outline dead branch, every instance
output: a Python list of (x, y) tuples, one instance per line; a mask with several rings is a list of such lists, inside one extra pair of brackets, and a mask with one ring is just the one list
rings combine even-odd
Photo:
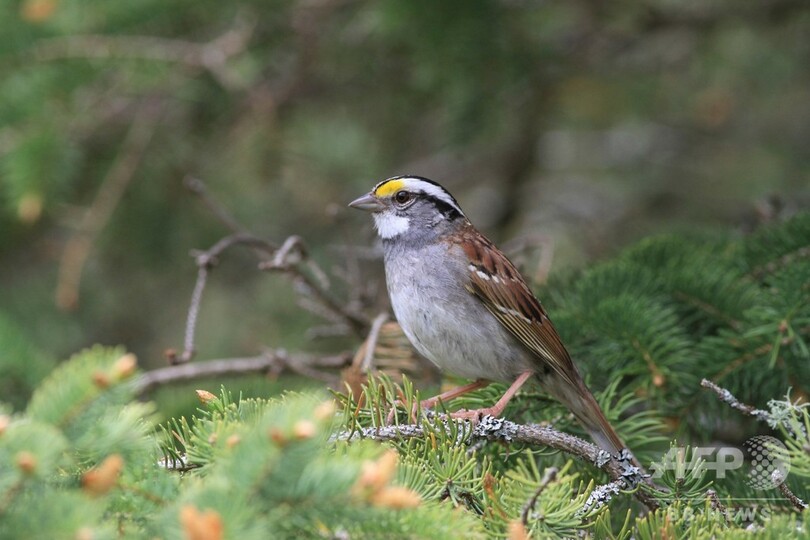
[(186, 363), (193, 359), (195, 353), (194, 340), (203, 292), (207, 283), (209, 271), (218, 264), (218, 258), (226, 250), (235, 245), (245, 245), (250, 246), (254, 249), (267, 253), (272, 253), (274, 247), (271, 243), (247, 233), (235, 233), (220, 240), (208, 250), (201, 252), (193, 252), (198, 269), (198, 273), (187, 316), (184, 340), (184, 349), (179, 355), (173, 350), (167, 351), (166, 356), (171, 364)]
[(810, 506), (793, 493), (787, 485), (783, 476), (779, 470), (773, 472), (772, 479), (776, 482), (781, 493), (791, 504), (798, 512), (802, 512), (810, 507)]
[(33, 50), (33, 57), (39, 61), (48, 61), (68, 59), (130, 59), (147, 60), (180, 64), (196, 70), (206, 70), (225, 88), (231, 90), (243, 88), (246, 84), (243, 78), (226, 64), (231, 58), (245, 51), (255, 29), (255, 21), (248, 17), (239, 17), (235, 25), (223, 34), (208, 42), (200, 43), (150, 36), (77, 35), (40, 40)]
[(234, 234), (224, 237), (207, 250), (191, 252), (199, 269), (187, 316), (183, 350), (180, 354), (171, 349), (165, 352), (170, 364), (179, 364), (191, 361), (195, 354), (195, 332), (203, 294), (211, 269), (217, 265), (221, 254), (232, 246), (240, 245), (249, 247), (259, 260), (259, 269), (285, 273), (292, 278), (301, 297), (299, 303), (312, 312), (349, 329), (359, 336), (364, 336), (371, 324), (365, 316), (345, 306), (331, 295), (329, 277), (311, 257), (302, 238), (296, 235), (289, 236), (280, 246), (274, 243), (250, 234), (231, 214), (228, 210), (211, 196), (201, 179), (188, 176), (183, 180), (186, 188), (199, 197), (203, 203)]
[(728, 511), (724, 504), (720, 500), (716, 491), (712, 489), (706, 490), (706, 495), (709, 500), (711, 508), (719, 512), (723, 517), (726, 523), (730, 522), (729, 521)]
[[(288, 274), (294, 281), (303, 295), (347, 324), (357, 336), (364, 337), (369, 327), (369, 321), (365, 316), (350, 310), (335, 299), (328, 291), (328, 283), (325, 272), (313, 261), (309, 257), (308, 251), (302, 239), (297, 236), (290, 236), (274, 254), (270, 260), (263, 260), (259, 265), (260, 270), (275, 271), (280, 271)], [(304, 266), (310, 271), (304, 271)]]
[(727, 404), (734, 409), (739, 411), (748, 416), (770, 423), (771, 418), (768, 412), (754, 407), (750, 405), (741, 402), (728, 390), (721, 387), (705, 378), (701, 382), (701, 386), (710, 390), (716, 394), (722, 402)]
[(389, 317), (388, 312), (383, 312), (376, 317), (372, 323), (367, 339), (361, 347), (363, 350), (362, 361), (358, 367), (356, 364), (357, 359), (361, 357), (358, 353), (353, 364), (362, 372), (366, 373), (371, 369), (377, 344), (382, 327)]
[[(347, 353), (333, 356), (319, 356), (299, 354), (290, 354), (283, 350), (267, 351), (261, 355), (253, 357), (222, 359), (171, 366), (150, 371), (143, 374), (135, 382), (136, 393), (141, 394), (149, 392), (160, 386), (205, 378), (256, 373), (271, 373), (275, 375), (288, 371), (302, 373), (311, 378), (315, 372), (319, 372), (321, 378), (325, 378), (328, 374), (319, 370), (339, 369), (349, 364), (352, 356)], [(338, 377), (332, 377), (336, 382)]]
[(183, 181), (183, 186), (189, 191), (198, 197), (211, 213), (230, 230), (234, 233), (241, 233), (246, 231), (226, 208), (210, 195), (204, 182), (197, 178), (187, 174)]

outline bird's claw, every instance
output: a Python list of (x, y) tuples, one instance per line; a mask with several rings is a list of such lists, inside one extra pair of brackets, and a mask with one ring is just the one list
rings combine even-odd
[(484, 416), (497, 416), (492, 408), (483, 408), (479, 409), (469, 410), (463, 409), (449, 414), (450, 418), (458, 420), (467, 420), (474, 426), (478, 424)]

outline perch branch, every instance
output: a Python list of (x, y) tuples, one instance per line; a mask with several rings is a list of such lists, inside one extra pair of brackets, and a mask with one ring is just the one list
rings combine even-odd
[[(619, 482), (623, 489), (633, 489), (642, 480), (638, 467), (632, 465), (629, 455), (613, 457), (593, 444), (571, 435), (547, 427), (517, 424), (507, 420), (484, 416), (472, 430), (465, 442), (471, 444), (484, 440), (550, 447), (570, 454), (586, 461), (605, 471), (614, 482)], [(365, 428), (341, 432), (334, 436), (334, 440), (370, 439), (380, 441), (396, 441), (425, 437), (425, 432), (421, 425), (412, 424)], [(659, 504), (652, 492), (642, 485), (634, 491), (635, 497), (651, 510), (658, 508)]]

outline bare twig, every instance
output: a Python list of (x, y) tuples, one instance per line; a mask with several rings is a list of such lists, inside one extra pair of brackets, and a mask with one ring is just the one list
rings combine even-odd
[[(304, 294), (315, 301), (319, 305), (340, 318), (359, 336), (365, 336), (370, 323), (364, 316), (349, 310), (331, 296), (324, 284), (326, 274), (310, 259), (305, 245), (300, 237), (294, 235), (289, 237), (275, 253), (271, 260), (262, 261), (258, 267), (263, 270), (285, 272), (291, 276)], [(304, 272), (301, 266), (304, 261), (311, 273)]]
[[(582, 459), (605, 471), (614, 482), (619, 482), (621, 489), (631, 489), (637, 486), (641, 479), (640, 471), (630, 461), (626, 454), (615, 458), (595, 445), (579, 438), (547, 427), (517, 424), (507, 420), (485, 416), (474, 427), (464, 442), (470, 444), (483, 440), (546, 446), (562, 451)], [(333, 438), (338, 440), (370, 439), (380, 441), (390, 441), (424, 437), (425, 433), (422, 425), (410, 424), (366, 428), (338, 433)], [(659, 504), (650, 488), (642, 486), (634, 491), (635, 496), (650, 509), (658, 508)]]
[(68, 240), (61, 258), (56, 293), (56, 305), (64, 310), (74, 310), (78, 303), (81, 278), (86, 261), (98, 236), (105, 227), (132, 179), (160, 120), (162, 108), (153, 102), (142, 107), (134, 120), (114, 162), (103, 180), (92, 204), (86, 211), (76, 233)]
[(342, 325), (359, 336), (365, 336), (370, 324), (366, 317), (335, 299), (328, 291), (330, 284), (328, 276), (309, 255), (307, 247), (302, 238), (292, 234), (280, 246), (250, 234), (224, 207), (209, 194), (204, 183), (200, 179), (189, 176), (184, 179), (185, 187), (199, 197), (208, 209), (233, 233), (219, 241), (206, 251), (193, 253), (198, 267), (198, 275), (188, 312), (183, 351), (179, 354), (173, 350), (167, 351), (166, 355), (170, 363), (175, 364), (189, 362), (194, 356), (194, 337), (202, 296), (210, 271), (217, 263), (222, 252), (234, 245), (249, 246), (260, 261), (259, 266), (260, 270), (281, 271), (292, 277), (301, 297), (299, 303), (305, 308), (337, 325)]
[(206, 264), (198, 268), (198, 276), (192, 294), (190, 305), (187, 316), (184, 339), (184, 348), (182, 352), (179, 356), (171, 354), (167, 355), (170, 363), (175, 364), (189, 362), (194, 356), (195, 352), (194, 343), (194, 339), (199, 312), (202, 299), (202, 294), (207, 282), (209, 268)]
[(267, 254), (272, 254), (276, 248), (274, 244), (266, 240), (248, 233), (240, 232), (222, 238), (210, 248), (203, 252), (192, 252), (199, 266), (207, 266), (211, 267), (216, 265), (218, 261), (218, 257), (226, 250), (235, 245), (245, 245)]
[(706, 495), (709, 500), (711, 508), (716, 511), (717, 511), (723, 516), (724, 520), (728, 523), (729, 519), (727, 508), (725, 506), (720, 500), (716, 491), (712, 489), (706, 490)]
[(204, 43), (197, 43), (182, 40), (145, 36), (77, 35), (40, 40), (33, 51), (34, 58), (39, 61), (48, 61), (74, 58), (117, 59), (143, 59), (164, 62), (178, 63), (197, 70), (202, 69), (211, 73), (223, 87), (233, 90), (245, 87), (245, 80), (226, 65), (229, 59), (241, 53), (246, 49), (255, 28), (255, 21), (247, 17), (239, 17), (234, 27), (211, 41)]
[(246, 232), (246, 229), (240, 224), (237, 221), (227, 209), (212, 197), (210, 195), (204, 182), (197, 178), (187, 174), (183, 181), (184, 187), (199, 198), (209, 211), (216, 217), (230, 230), (235, 233), (239, 233)]
[(706, 379), (702, 379), (701, 386), (712, 391), (725, 403), (734, 409), (739, 411), (748, 416), (770, 423), (771, 419), (768, 412), (754, 407), (741, 402), (729, 391)]
[(558, 471), (557, 467), (550, 467), (545, 470), (544, 475), (537, 489), (534, 494), (524, 507), (521, 514), (521, 521), (525, 527), (528, 525), (529, 514), (533, 511), (539, 497), (551, 481), (555, 481)]
[(291, 355), (284, 351), (269, 351), (255, 357), (221, 359), (166, 367), (147, 372), (140, 376), (135, 383), (136, 392), (140, 394), (146, 393), (160, 386), (204, 378), (267, 372), (280, 373), (286, 370), (299, 371), (306, 367), (310, 369), (338, 369), (347, 365), (351, 358), (348, 354), (321, 357), (306, 355)]
[(806, 510), (809, 506), (791, 491), (785, 482), (785, 479), (780, 470), (775, 470), (772, 475), (772, 480), (778, 484), (778, 488), (784, 497), (792, 504), (794, 508), (800, 512)]
[[(248, 234), (246, 229), (220, 204), (211, 196), (202, 180), (189, 176), (183, 181), (186, 188), (199, 197), (209, 210), (238, 237), (251, 238), (249, 242), (245, 241), (239, 242), (250, 245), (261, 260), (259, 268), (263, 270), (282, 271), (291, 275), (306, 295), (313, 299), (317, 304), (328, 312), (337, 316), (337, 321), (347, 324), (357, 335), (364, 336), (370, 323), (364, 316), (346, 308), (332, 297), (327, 291), (330, 285), (328, 276), (309, 255), (307, 247), (302, 238), (296, 235), (291, 235), (279, 247), (272, 243)], [(319, 310), (318, 315), (324, 315), (323, 310)], [(309, 271), (304, 273), (303, 267)]]
[(321, 362), (325, 362), (329, 368), (341, 368), (350, 362), (351, 356), (349, 353), (337, 356), (320, 357), (297, 354), (290, 355), (285, 349), (278, 349), (274, 351), (268, 351), (264, 354), (274, 355), (279, 361), (279, 368), (274, 369), (271, 373), (275, 376), (279, 376), (285, 367), (290, 371), (311, 379), (324, 381), (329, 386), (337, 389), (340, 385), (340, 377), (334, 374), (328, 373), (322, 370)]
[(364, 372), (368, 372), (371, 368), (379, 336), (380, 331), (384, 323), (388, 320), (389, 316), (387, 312), (382, 312), (373, 321), (367, 338), (363, 345), (364, 349), (364, 353), (362, 362), (359, 367), (360, 371)]
[(284, 241), (281, 247), (276, 250), (271, 261), (265, 261), (259, 267), (264, 270), (275, 269), (287, 270), (292, 265), (300, 263), (308, 255), (307, 250), (302, 238), (296, 235), (292, 235)]
[(194, 340), (196, 328), (203, 292), (207, 283), (207, 279), (210, 269), (218, 264), (218, 257), (227, 249), (235, 245), (247, 245), (264, 252), (272, 253), (274, 246), (265, 240), (246, 233), (235, 233), (220, 240), (207, 251), (193, 253), (198, 267), (198, 273), (187, 316), (184, 340), (184, 350), (178, 355), (173, 350), (167, 351), (167, 356), (170, 363), (177, 364), (188, 362), (193, 359), (195, 353)]

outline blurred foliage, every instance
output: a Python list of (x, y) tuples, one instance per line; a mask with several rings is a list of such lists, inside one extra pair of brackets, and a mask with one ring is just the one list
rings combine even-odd
[[(57, 358), (95, 342), (126, 344), (150, 365), (160, 364), (161, 350), (178, 344), (193, 271), (187, 251), (211, 245), (225, 231), (181, 185), (187, 173), (204, 179), (215, 197), (253, 231), (277, 241), (292, 233), (305, 236), (316, 258), (328, 265), (341, 258), (337, 248), (371, 228), (362, 216), (347, 217), (343, 204), (386, 176), (410, 171), (435, 178), (453, 190), (474, 221), (497, 240), (540, 233), (555, 242), (555, 265), (565, 267), (611, 251), (617, 243), (678, 224), (754, 223), (808, 202), (810, 125), (810, 6), (798, 0), (683, 2), (656, 0), (602, 4), (597, 2), (328, 0), (210, 2), (136, 0), (122, 4), (93, 0), (11, 0), (0, 5), (0, 316), (13, 321), (20, 339), (37, 345), (45, 357)], [(331, 344), (309, 344), (302, 331), (313, 322), (291, 305), (292, 294), (285, 280), (261, 276), (239, 255), (230, 255), (206, 294), (198, 346), (209, 358), (269, 346), (325, 348)], [(33, 365), (40, 362), (32, 348), (25, 356)], [(25, 380), (17, 403), (32, 389)]]

